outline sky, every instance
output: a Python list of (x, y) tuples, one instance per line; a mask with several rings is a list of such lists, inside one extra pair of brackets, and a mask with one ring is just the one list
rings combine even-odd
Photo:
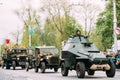
[[(19, 30), (23, 29), (23, 23), (20, 19), (15, 13), (15, 10), (17, 10), (21, 8), (21, 1), (23, 1), (24, 4), (27, 4), (25, 3), (30, 1), (28, 0), (25, 1), (27, 2), (24, 2), (25, 0), (0, 0), (0, 46), (4, 41), (4, 40), (8, 38), (12, 40), (13, 42), (14, 40), (11, 35), (11, 33), (14, 33), (18, 28)], [(100, 8), (103, 8), (104, 2), (104, 0), (92, 0), (90, 1), (94, 4), (98, 4), (102, 7)], [(35, 2), (31, 3), (35, 5), (33, 6), (37, 8), (39, 5), (38, 0), (34, 0), (34, 1)], [(76, 3), (80, 0), (71, 0), (75, 3)]]
[(19, 8), (20, 8), (20, 4), (19, 6), (20, 2), (20, 0), (15, 1), (17, 0), (0, 0), (0, 44), (2, 44), (3, 40), (7, 39), (5, 38), (11, 38), (9, 36), (13, 31), (14, 33), (16, 29), (17, 31), (17, 27), (21, 29), (23, 27), (21, 27), (23, 24), (17, 16), (14, 11)]

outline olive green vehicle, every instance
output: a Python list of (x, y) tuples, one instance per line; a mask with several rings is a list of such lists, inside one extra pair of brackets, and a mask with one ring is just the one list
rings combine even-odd
[(85, 72), (89, 73), (87, 74), (90, 75), (94, 75), (95, 71), (99, 71), (98, 70), (106, 72), (107, 77), (114, 77), (115, 75), (115, 66), (111, 58), (107, 57), (99, 51), (95, 45), (93, 43), (89, 42), (88, 38), (84, 36), (71, 36), (68, 40), (64, 45), (61, 53), (61, 64), (60, 62), (61, 68), (61, 72), (62, 76), (68, 76), (69, 70), (75, 70), (77, 74), (77, 77), (80, 78), (84, 78), (85, 76)]
[(46, 69), (54, 69), (55, 72), (57, 72), (59, 67), (59, 57), (58, 52), (59, 52), (57, 48), (54, 46), (43, 46), (39, 47), (36, 47), (35, 50), (35, 58), (34, 63), (35, 61), (35, 67), (34, 65), (35, 72), (38, 72), (39, 69), (41, 69), (41, 73), (44, 73)]
[(3, 68), (6, 67), (6, 69), (10, 69), (10, 67), (13, 67), (13, 71), (14, 69), (15, 71), (16, 67), (22, 67), (22, 69), (25, 69), (27, 58), (27, 49), (21, 48), (15, 48), (10, 51), (10, 52), (3, 54), (3, 65), (2, 66)]

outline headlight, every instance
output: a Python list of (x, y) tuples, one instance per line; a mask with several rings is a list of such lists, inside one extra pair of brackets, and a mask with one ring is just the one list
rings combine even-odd
[(19, 60), (19, 57), (17, 57), (17, 60)]
[(28, 60), (28, 57), (26, 57), (26, 60)]
[(43, 61), (43, 57), (42, 59), (39, 60), (42, 61)]

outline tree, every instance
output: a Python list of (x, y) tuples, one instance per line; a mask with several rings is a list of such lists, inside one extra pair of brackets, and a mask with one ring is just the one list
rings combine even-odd
[[(103, 46), (104, 50), (107, 48), (111, 48), (111, 47), (113, 43), (113, 29), (114, 31), (113, 26), (113, 5), (112, 0), (108, 0), (110, 1), (108, 2), (105, 10), (101, 13), (100, 14), (96, 24), (96, 32), (97, 36), (101, 36), (101, 43)], [(117, 2), (117, 18), (120, 17), (120, 12), (118, 11), (120, 8), (120, 3), (118, 0)], [(117, 24), (120, 25), (120, 20), (118, 20)]]
[(63, 28), (63, 33), (62, 31), (63, 34), (62, 35), (58, 32), (54, 26), (54, 24), (52, 24), (52, 20), (48, 18), (47, 17), (46, 22), (44, 27), (44, 31), (43, 34), (45, 35), (41, 36), (44, 38), (41, 38), (44, 42), (45, 45), (53, 45), (59, 47), (57, 48), (61, 48), (61, 42), (64, 40), (68, 39), (69, 36), (73, 34), (74, 34), (76, 29), (80, 29), (82, 33), (82, 29), (81, 26), (77, 23), (75, 19), (71, 17), (69, 17), (69, 20), (66, 24), (65, 18), (63, 17), (61, 17), (61, 21), (64, 22), (62, 23), (67, 25), (62, 26)]
[(57, 42), (56, 44), (56, 34), (58, 34), (58, 33), (55, 28), (54, 28), (50, 19), (46, 19), (46, 22), (44, 26), (44, 35), (46, 35), (46, 37), (44, 37), (46, 41), (45, 42), (46, 45), (52, 45), (56, 46)]
[(97, 17), (100, 10), (100, 7), (99, 6), (92, 3), (92, 1), (87, 0), (83, 0), (77, 3), (78, 4), (73, 4), (75, 10), (73, 11), (76, 11), (75, 15), (76, 13), (79, 14), (79, 17), (82, 23), (80, 23), (84, 26), (82, 26), (84, 30), (84, 34), (88, 36), (90, 36), (92, 32), (95, 28), (94, 25), (95, 27), (95, 22)]
[(15, 45), (18, 46), (20, 41), (20, 36), (22, 32), (22, 31), (18, 29), (18, 26), (16, 32), (12, 32), (11, 34), (15, 40)]
[(61, 48), (61, 43), (62, 41), (67, 39), (70, 36), (68, 35), (74, 34), (76, 29), (80, 29), (83, 32), (81, 27), (74, 18), (70, 16), (71, 5), (68, 2), (68, 0), (44, 0), (42, 4), (43, 4), (42, 8), (40, 8), (39, 13), (45, 13), (46, 15), (46, 17), (44, 27), (43, 29), (39, 28), (41, 27), (40, 18), (40, 17), (37, 13), (39, 12), (35, 10), (31, 7), (27, 7), (29, 8), (24, 7), (21, 10), (17, 11), (17, 15), (21, 18), (24, 23), (24, 30), (22, 44), (26, 45), (28, 48), (28, 28), (32, 26), (34, 29), (34, 34), (32, 36), (32, 46), (36, 46), (38, 45), (40, 46), (45, 45), (49, 46), (53, 45), (59, 47), (57, 48)]
[(67, 39), (69, 35), (74, 34), (76, 28), (82, 29), (80, 25), (78, 26), (77, 22), (76, 21), (73, 17), (70, 16), (70, 12), (72, 8), (72, 4), (69, 3), (69, 0), (46, 0), (48, 1), (44, 0), (43, 4), (43, 8), (42, 8), (44, 12), (45, 12), (49, 15), (47, 15), (47, 19), (49, 19), (49, 27), (50, 27), (55, 30), (57, 34), (55, 35), (60, 36), (55, 39), (60, 42), (58, 45), (60, 46), (60, 45), (63, 40)]
[(83, 34), (83, 30), (80, 24), (78, 24), (76, 20), (75, 19), (75, 18), (68, 16), (68, 18), (65, 24), (64, 29), (64, 36), (63, 34), (64, 38), (65, 39), (66, 39), (71, 35), (75, 34), (75, 32), (78, 28), (81, 32), (81, 34)]
[[(67, 11), (67, 9), (65, 8), (65, 6), (67, 6), (67, 4), (68, 3), (67, 0), (44, 0), (44, 2), (43, 3), (44, 5), (43, 5), (43, 8), (42, 8), (44, 11), (49, 12), (47, 13), (48, 14), (48, 18), (51, 19), (53, 25), (54, 24), (54, 26), (58, 32), (60, 32), (61, 35), (63, 33), (63, 27), (62, 26), (64, 26), (65, 24), (63, 24), (61, 19), (62, 16), (65, 16), (65, 13), (68, 15), (65, 11)], [(64, 8), (63, 7), (64, 7)]]
[(32, 42), (33, 40), (32, 45), (34, 46), (38, 44), (38, 41), (33, 41), (39, 39), (39, 35), (36, 34), (40, 32), (40, 23), (39, 19), (40, 21), (40, 16), (38, 15), (36, 10), (34, 9), (29, 5), (29, 7), (22, 6), (24, 7), (22, 8), (21, 9), (16, 11), (16, 13), (21, 20), (22, 20), (24, 24), (24, 28), (23, 31), (24, 29), (23, 34), (22, 44), (27, 47), (29, 47), (29, 33), (28, 29), (31, 28), (32, 28), (36, 31), (35, 32), (34, 34), (36, 35), (32, 36)]

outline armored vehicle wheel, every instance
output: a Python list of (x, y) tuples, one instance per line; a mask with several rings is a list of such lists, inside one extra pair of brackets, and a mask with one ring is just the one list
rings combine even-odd
[(41, 73), (45, 73), (45, 71), (46, 67), (45, 62), (41, 62)]
[(6, 63), (6, 69), (10, 69), (10, 67), (9, 63)]
[(16, 62), (14, 61), (12, 61), (13, 70), (15, 70), (16, 64)]
[(54, 68), (54, 72), (58, 72), (58, 68)]
[(26, 62), (26, 71), (29, 71), (29, 64), (30, 63)]
[(34, 67), (36, 74), (38, 71), (38, 67), (36, 66)]
[(111, 63), (109, 64), (111, 68), (109, 69), (111, 70), (107, 70), (106, 73), (107, 77), (114, 77), (115, 73), (115, 66), (113, 62), (109, 62)]
[(88, 75), (94, 75), (95, 73), (95, 71), (93, 70), (88, 69), (90, 70), (87, 71)]
[(65, 64), (64, 61), (61, 65), (61, 72), (62, 76), (68, 76), (68, 72), (69, 70), (66, 66), (65, 68)]
[(77, 62), (76, 67), (76, 71), (78, 79), (79, 78), (84, 78), (85, 76), (85, 66), (83, 62)]

